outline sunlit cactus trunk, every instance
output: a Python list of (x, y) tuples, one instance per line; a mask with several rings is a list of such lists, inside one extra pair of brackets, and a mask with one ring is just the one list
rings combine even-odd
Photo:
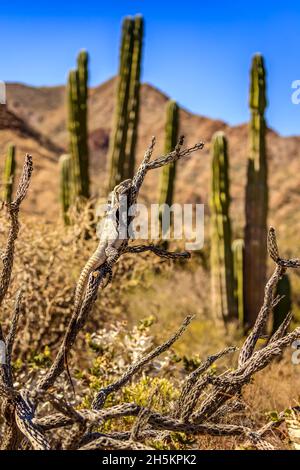
[[(165, 145), (164, 149), (165, 153), (168, 153), (174, 149), (178, 140), (179, 124), (179, 109), (177, 103), (171, 99), (167, 104), (166, 111), (165, 138)], [(161, 206), (165, 204), (170, 207), (172, 205), (173, 201), (175, 182), (176, 172), (176, 161), (163, 167), (161, 171), (160, 180), (160, 186), (159, 205)], [(160, 229), (162, 234), (162, 224), (164, 213), (162, 208), (159, 215), (160, 219)]]
[(251, 118), (249, 126), (249, 151), (245, 205), (245, 233), (244, 237), (245, 243), (245, 311), (244, 319), (246, 328), (251, 327), (254, 323), (263, 300), (266, 277), (267, 239), (268, 188), (267, 183), (266, 129), (264, 114), (266, 106), (266, 87), (264, 62), (262, 56), (258, 54), (253, 57), (251, 73), (250, 97), (249, 101), (251, 113)]
[(143, 31), (144, 29), (143, 18), (139, 15), (134, 18), (133, 39), (133, 47), (131, 68), (128, 107), (128, 124), (126, 146), (126, 150), (124, 174), (124, 179), (133, 178), (135, 167), (135, 154), (137, 138), (139, 114), (140, 96), (140, 86), (141, 64), (143, 40)]
[(81, 198), (87, 199), (90, 195), (89, 188), (89, 168), (88, 145), (87, 122), (87, 88), (88, 74), (87, 70), (88, 58), (86, 51), (81, 51), (78, 57), (78, 69), (70, 71), (68, 79), (67, 93), (68, 97), (68, 126), (70, 142), (70, 153), (72, 161), (72, 196), (74, 200)]
[(15, 176), (16, 165), (15, 156), (15, 145), (9, 145), (7, 151), (4, 167), (3, 182), (3, 200), (6, 202), (12, 202), (13, 189)]
[(59, 161), (60, 171), (60, 198), (62, 214), (65, 225), (68, 225), (70, 222), (69, 215), (69, 211), (71, 204), (71, 197), (72, 179), (71, 174), (72, 176), (72, 160), (70, 154), (66, 154), (61, 156)]
[(273, 333), (276, 331), (287, 315), (292, 309), (291, 290), (291, 286), (289, 276), (286, 274), (284, 274), (277, 284), (276, 292), (276, 296), (283, 297), (280, 301), (273, 309)]
[(212, 145), (212, 175), (210, 204), (211, 214), (211, 278), (212, 300), (212, 310), (217, 320), (223, 320), (225, 323), (236, 317), (236, 307), (234, 295), (233, 261), (231, 237), (231, 223), (229, 215), (230, 195), (229, 188), (228, 165), (227, 142), (223, 133), (219, 132), (213, 136)]
[(81, 176), (82, 196), (88, 199), (90, 195), (89, 180), (89, 163), (88, 140), (88, 118), (87, 114), (88, 106), (87, 108), (88, 98), (88, 53), (84, 50), (79, 53), (77, 60), (78, 78), (79, 100), (79, 112), (80, 134), (80, 166)]
[(142, 17), (138, 15), (134, 18), (128, 17), (124, 19), (122, 27), (122, 33), (119, 70), (118, 76), (114, 122), (110, 140), (109, 156), (108, 160), (109, 170), (108, 189), (111, 190), (124, 179), (130, 178), (134, 175), (135, 159), (135, 153), (139, 115), (139, 105), (140, 83), (141, 66), (143, 35), (144, 26)]
[(234, 289), (234, 294), (238, 320), (240, 325), (243, 326), (244, 322), (244, 242), (241, 238), (233, 241), (232, 248), (233, 255)]
[(111, 190), (124, 179), (124, 175), (126, 152), (126, 145), (128, 125), (128, 104), (130, 88), (131, 65), (132, 61), (133, 43), (133, 29), (134, 25), (131, 18), (125, 18), (123, 22), (119, 71), (118, 78), (114, 124), (110, 140), (109, 159), (109, 176), (108, 189)]

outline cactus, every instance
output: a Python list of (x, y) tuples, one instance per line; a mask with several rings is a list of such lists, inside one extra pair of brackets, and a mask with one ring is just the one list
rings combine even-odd
[(277, 284), (276, 292), (276, 296), (283, 296), (279, 303), (273, 308), (273, 326), (272, 330), (274, 334), (285, 318), (287, 314), (291, 311), (292, 307), (291, 294), (291, 288), (289, 276), (286, 274), (284, 274)]
[(143, 26), (143, 20), (141, 16), (138, 16), (134, 19), (128, 17), (124, 19), (122, 27), (122, 34), (120, 60), (117, 89), (115, 114), (114, 119), (114, 124), (110, 141), (109, 158), (109, 174), (108, 189), (111, 190), (124, 179), (132, 177), (134, 171), (135, 155), (135, 149), (137, 137), (137, 131), (139, 104), (139, 98), (140, 78)]
[(68, 98), (68, 126), (70, 138), (70, 153), (72, 161), (72, 198), (89, 198), (89, 165), (87, 135), (87, 84), (88, 76), (87, 69), (88, 57), (86, 51), (81, 51), (78, 57), (78, 69), (69, 71), (68, 84), (67, 90)]
[(244, 272), (243, 274), (244, 266), (244, 241), (241, 239), (237, 239), (232, 243), (233, 261), (234, 285), (234, 292), (235, 302), (237, 310), (237, 315), (240, 325), (244, 325)]
[(245, 232), (244, 236), (245, 244), (245, 285), (248, 287), (245, 290), (245, 311), (244, 319), (246, 327), (251, 327), (255, 321), (263, 300), (266, 277), (266, 267), (267, 247), (266, 248), (267, 232), (268, 193), (267, 178), (267, 163), (265, 137), (266, 131), (266, 125), (264, 115), (265, 109), (267, 104), (266, 99), (266, 87), (264, 61), (261, 55), (258, 54), (253, 57), (251, 73), (250, 97), (249, 102), (251, 113), (251, 118), (249, 128), (249, 137), (250, 145), (248, 163), (247, 180), (245, 202)]
[(70, 223), (68, 212), (71, 205), (71, 184), (72, 166), (72, 162), (70, 154), (66, 154), (61, 156), (59, 160), (60, 172), (60, 198), (63, 218), (66, 226)]
[(132, 178), (134, 174), (135, 164), (135, 151), (137, 139), (137, 134), (139, 114), (140, 77), (141, 71), (141, 61), (142, 53), (143, 33), (144, 25), (142, 16), (138, 15), (134, 18), (133, 34), (133, 47), (131, 69), (129, 94), (128, 105), (128, 124), (125, 156), (124, 175), (124, 179)]
[(77, 59), (78, 75), (79, 101), (79, 112), (80, 134), (80, 157), (82, 188), (82, 194), (85, 198), (89, 198), (90, 194), (89, 189), (89, 165), (88, 142), (88, 134), (87, 123), (88, 119), (87, 114), (88, 86), (88, 55), (86, 51), (82, 50), (79, 54)]
[(15, 157), (15, 146), (13, 145), (9, 145), (7, 150), (7, 154), (5, 160), (4, 169), (3, 192), (3, 200), (8, 203), (12, 201), (13, 188), (15, 175), (16, 166)]
[(223, 132), (218, 132), (213, 136), (212, 147), (212, 190), (210, 202), (211, 214), (211, 275), (212, 303), (213, 311), (217, 320), (223, 320), (225, 323), (236, 316), (236, 308), (234, 296), (233, 263), (233, 256), (231, 246), (231, 223), (229, 215), (230, 196), (229, 189), (227, 142)]
[[(174, 149), (176, 145), (178, 137), (179, 121), (179, 110), (178, 106), (176, 102), (171, 100), (167, 103), (166, 114), (165, 137), (165, 153), (168, 153)], [(160, 184), (160, 190), (159, 205), (166, 204), (171, 207), (173, 200), (174, 187), (176, 172), (176, 163), (174, 162), (170, 164), (163, 167), (161, 171)], [(163, 213), (160, 210), (160, 224), (162, 224)]]
[(130, 82), (131, 66), (133, 46), (133, 23), (131, 18), (126, 18), (123, 22), (120, 62), (118, 78), (117, 93), (117, 98), (114, 121), (115, 120), (111, 138), (110, 140), (109, 159), (109, 180), (108, 187), (109, 191), (113, 189), (115, 185), (120, 183), (124, 178), (124, 174), (126, 150), (126, 144), (128, 124), (128, 112), (127, 114), (129, 96)]

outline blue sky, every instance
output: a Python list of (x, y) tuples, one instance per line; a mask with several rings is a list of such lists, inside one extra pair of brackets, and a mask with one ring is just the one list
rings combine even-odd
[(300, 134), (300, 105), (291, 104), (291, 82), (300, 78), (300, 2), (258, 0), (203, 2), (199, 0), (110, 0), (106, 2), (99, 0), (72, 1), (54, 0), (50, 2), (15, 0), (11, 2), (0, 2), (0, 36), (1, 44), (0, 79), (6, 81), (18, 81), (34, 85), (49, 85), (65, 83), (67, 71), (73, 67), (77, 53), (82, 48), (86, 48), (90, 54), (91, 85), (99, 84), (117, 73), (121, 20), (127, 14), (143, 13), (146, 24), (142, 80), (156, 86), (191, 111), (214, 118), (220, 118), (232, 124), (238, 124), (248, 119), (248, 99), (249, 67), (252, 54), (259, 51), (265, 56), (268, 75), (268, 91), (269, 105), (267, 116), (269, 125), (284, 135)]

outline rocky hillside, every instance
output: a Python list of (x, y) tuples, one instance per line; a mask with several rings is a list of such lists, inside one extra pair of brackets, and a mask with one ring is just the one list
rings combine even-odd
[[(7, 108), (0, 106), (0, 139), (1, 159), (3, 159), (8, 142), (14, 142), (17, 146), (17, 156), (20, 168), (23, 152), (31, 152), (35, 161), (35, 174), (30, 197), (27, 202), (26, 211), (50, 219), (58, 215), (58, 174), (57, 161), (60, 154), (67, 151), (68, 139), (66, 127), (65, 87), (30, 87), (22, 84), (12, 83), (7, 85)], [(180, 115), (181, 131), (186, 137), (187, 145), (203, 139), (206, 144), (205, 151), (197, 153), (188, 161), (180, 162), (176, 190), (176, 201), (181, 202), (208, 202), (210, 169), (209, 146), (212, 134), (218, 130), (224, 130), (228, 136), (231, 168), (230, 169), (233, 202), (231, 208), (235, 224), (235, 232), (239, 234), (243, 221), (243, 203), (247, 156), (247, 125), (231, 127), (224, 122), (193, 114), (181, 108)], [(281, 236), (289, 249), (291, 240), (295, 240), (300, 227), (298, 212), (300, 205), (300, 136), (284, 138), (269, 129), (268, 136), (269, 178), (270, 188), (270, 222), (279, 228)], [(104, 191), (106, 172), (106, 159), (114, 106), (115, 78), (89, 91), (89, 144), (90, 148), (93, 189), (95, 196)], [(163, 144), (165, 105), (167, 96), (152, 86), (143, 84), (141, 94), (141, 110), (138, 145), (138, 160), (142, 158), (143, 153), (152, 135), (157, 136), (157, 152), (161, 151)], [(144, 197), (149, 202), (156, 202), (157, 187), (159, 175), (157, 171), (148, 177), (144, 190)]]

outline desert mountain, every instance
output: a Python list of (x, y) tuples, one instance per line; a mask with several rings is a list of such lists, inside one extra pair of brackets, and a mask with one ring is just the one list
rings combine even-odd
[[(11, 82), (7, 87), (7, 107), (0, 105), (0, 144), (2, 162), (9, 142), (15, 143), (17, 147), (17, 160), (20, 169), (23, 154), (30, 151), (35, 161), (35, 172), (30, 197), (27, 202), (26, 210), (32, 214), (41, 215), (48, 219), (56, 217), (59, 211), (58, 194), (58, 167), (57, 162), (60, 154), (68, 150), (68, 137), (66, 127), (66, 113), (65, 90), (63, 86), (53, 87), (33, 87)], [(240, 234), (243, 221), (243, 204), (247, 159), (247, 124), (230, 128), (225, 122), (197, 115), (181, 108), (180, 113), (180, 132), (186, 136), (186, 144), (192, 144), (202, 139), (206, 143), (205, 150), (196, 154), (187, 161), (178, 163), (178, 173), (176, 185), (176, 202), (208, 202), (210, 179), (210, 165), (209, 148), (212, 135), (217, 130), (224, 130), (229, 140), (231, 188), (232, 198), (231, 212), (235, 223), (236, 236)], [(267, 139), (269, 167), (270, 203), (270, 222), (278, 227), (287, 247), (290, 240), (295, 240), (299, 229), (300, 185), (300, 136), (292, 137), (283, 137), (269, 129)], [(115, 99), (115, 79), (111, 79), (100, 86), (90, 89), (89, 100), (89, 143), (91, 159), (91, 175), (94, 195), (103, 193), (105, 186), (107, 153)], [(163, 150), (165, 107), (168, 97), (157, 89), (144, 83), (141, 90), (141, 107), (137, 156), (139, 162), (152, 135), (157, 137), (157, 153)], [(143, 195), (148, 202), (157, 202), (156, 197), (158, 186), (159, 170), (148, 176)]]

